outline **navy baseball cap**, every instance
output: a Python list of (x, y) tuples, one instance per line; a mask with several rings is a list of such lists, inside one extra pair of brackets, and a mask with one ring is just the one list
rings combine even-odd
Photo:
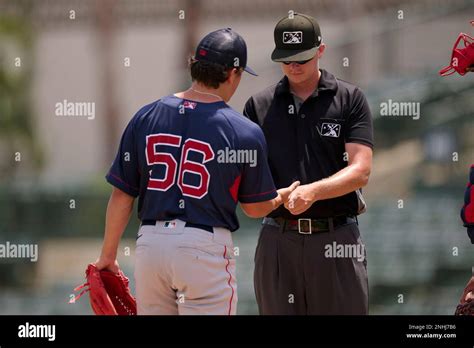
[(247, 66), (247, 48), (244, 39), (236, 32), (229, 28), (225, 28), (214, 31), (206, 35), (200, 42), (197, 47), (194, 59), (198, 61), (206, 61), (222, 65), (229, 68), (236, 68), (241, 67), (247, 72), (255, 76), (259, 76), (251, 68)]

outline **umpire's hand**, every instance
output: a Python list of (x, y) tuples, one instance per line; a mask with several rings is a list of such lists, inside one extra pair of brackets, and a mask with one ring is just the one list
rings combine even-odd
[(314, 189), (311, 185), (302, 185), (298, 187), (289, 195), (289, 199), (284, 204), (287, 209), (294, 215), (298, 215), (302, 213), (308, 209), (316, 200)]
[(281, 202), (284, 204), (288, 201), (289, 197), (294, 190), (300, 185), (300, 181), (295, 181), (289, 186), (288, 187), (277, 190), (277, 191), (281, 198)]

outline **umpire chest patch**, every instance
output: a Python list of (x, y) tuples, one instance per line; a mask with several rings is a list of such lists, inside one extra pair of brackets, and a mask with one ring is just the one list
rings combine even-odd
[(340, 124), (332, 123), (322, 123), (320, 131), (321, 136), (331, 137), (335, 138), (339, 138), (341, 129), (341, 125)]

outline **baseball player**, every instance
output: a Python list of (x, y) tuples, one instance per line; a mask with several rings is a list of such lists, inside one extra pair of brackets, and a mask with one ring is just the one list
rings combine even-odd
[[(129, 220), (134, 200), (138, 196), (138, 214), (141, 224), (137, 237), (135, 275), (138, 314), (209, 314), (224, 315), (235, 314), (237, 301), (234, 249), (231, 234), (239, 228), (236, 212), (237, 201), (241, 203), (242, 210), (250, 217), (262, 217), (281, 205), (299, 183), (295, 182), (287, 188), (276, 191), (266, 159), (266, 143), (261, 129), (227, 105), (238, 86), (243, 71), (256, 75), (246, 64), (247, 60), (246, 44), (242, 37), (231, 28), (213, 31), (201, 40), (189, 65), (193, 84), (188, 90), (164, 97), (140, 109), (127, 126), (122, 137), (117, 155), (106, 177), (107, 181), (114, 186), (107, 210), (104, 242), (100, 257), (96, 263), (98, 269), (118, 270), (116, 255), (121, 235)], [(256, 153), (257, 163), (238, 163), (235, 156), (227, 158), (221, 154), (244, 151)]]
[[(474, 72), (474, 39), (465, 33), (460, 33), (454, 45), (450, 64), (439, 71), (440, 76), (447, 76), (456, 73), (463, 76), (469, 72)], [(467, 228), (467, 232), (472, 244), (474, 244), (474, 163), (470, 169), (469, 179), (464, 196), (464, 204), (460, 213), (464, 226)], [(459, 303), (455, 312), (456, 315), (473, 315), (474, 311), (474, 266), (472, 269), (473, 274), (467, 284), (463, 292)], [(474, 25), (474, 21), (471, 21), (471, 25)]]
[[(472, 244), (474, 244), (474, 164), (470, 167), (469, 181), (465, 191), (464, 200), (464, 204), (461, 210), (461, 218), (465, 227), (467, 228), (467, 232), (469, 237)], [(464, 292), (465, 294), (461, 300), (461, 304), (465, 301), (474, 301), (474, 266), (472, 269), (472, 276), (468, 283)], [(467, 68), (466, 67), (466, 72), (474, 72), (474, 64), (473, 64)], [(474, 26), (474, 20), (472, 20), (470, 24)], [(472, 56), (471, 61), (472, 63)]]
[[(465, 190), (464, 199), (464, 204), (462, 208), (460, 213), (463, 224), (467, 229), (467, 233), (472, 244), (474, 244), (474, 164), (470, 167), (469, 181)], [(474, 301), (474, 266), (472, 269), (472, 276), (468, 283), (461, 299), (461, 303), (465, 303), (467, 301)]]

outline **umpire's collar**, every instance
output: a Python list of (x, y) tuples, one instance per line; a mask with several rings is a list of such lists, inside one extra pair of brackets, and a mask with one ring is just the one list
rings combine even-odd
[[(316, 89), (312, 95), (317, 96), (319, 92), (327, 91), (331, 91), (335, 93), (337, 90), (337, 81), (334, 75), (323, 69), (320, 68), (321, 74), (318, 85)], [(275, 91), (277, 95), (286, 94), (291, 93), (288, 79), (285, 75), (278, 83)]]

